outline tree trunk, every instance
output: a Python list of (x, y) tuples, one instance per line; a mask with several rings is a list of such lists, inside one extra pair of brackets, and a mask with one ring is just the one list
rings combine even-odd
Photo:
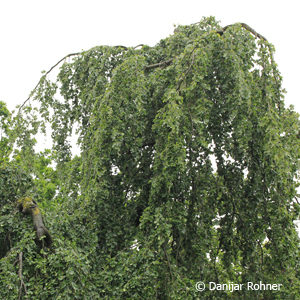
[(41, 212), (37, 204), (32, 198), (28, 197), (25, 197), (18, 200), (18, 205), (20, 212), (24, 213), (25, 214), (31, 214), (34, 226), (36, 232), (38, 244), (39, 242), (44, 249), (45, 245), (46, 247), (50, 247), (52, 243), (52, 239), (48, 231), (44, 225)]

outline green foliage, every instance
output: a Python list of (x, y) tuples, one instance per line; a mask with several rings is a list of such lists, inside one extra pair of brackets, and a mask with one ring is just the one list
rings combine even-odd
[(10, 130), (11, 114), (7, 108), (4, 102), (0, 101), (0, 163), (2, 163), (9, 154), (10, 147), (9, 138)]
[[(297, 299), (299, 295), (299, 240), (293, 223), (299, 216), (299, 206), (296, 202), (297, 196), (300, 146), (298, 114), (284, 105), (280, 74), (273, 59), (274, 47), (239, 24), (230, 26), (224, 31), (213, 18), (205, 18), (199, 23), (189, 26), (178, 26), (173, 34), (153, 47), (145, 46), (135, 48), (100, 46), (81, 53), (62, 65), (56, 81), (52, 82), (44, 75), (32, 96), (36, 101), (13, 117), (0, 101), (0, 128), (4, 133), (0, 143), (0, 202), (1, 206), (0, 223), (0, 296), (4, 299), (15, 299), (20, 291), (20, 283), (18, 253), (23, 252), (23, 278), (27, 292), (21, 291), (24, 299)], [(54, 240), (52, 250), (39, 249), (34, 240), (34, 233), (31, 222), (16, 211), (15, 201), (29, 193), (40, 203), (47, 227)], [(280, 291), (212, 291), (198, 292), (195, 287), (197, 281), (227, 283), (275, 283), (284, 285)], [(51, 132), (54, 148), (37, 153), (35, 148), (38, 131)], [(71, 141), (76, 133), (81, 154), (72, 158)]]

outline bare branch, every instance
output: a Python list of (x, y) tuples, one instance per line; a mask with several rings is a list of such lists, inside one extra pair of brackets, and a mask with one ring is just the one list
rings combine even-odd
[(145, 44), (140, 44), (136, 46), (132, 49), (135, 49), (139, 47), (143, 47), (144, 45)]
[(240, 23), (242, 27), (249, 31), (250, 32), (255, 36), (260, 39), (265, 40), (263, 41), (267, 41), (267, 39), (265, 37), (258, 33), (252, 28), (248, 25), (244, 23)]

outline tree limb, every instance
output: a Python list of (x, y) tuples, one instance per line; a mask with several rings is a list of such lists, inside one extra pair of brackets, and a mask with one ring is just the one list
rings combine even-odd
[(22, 272), (23, 266), (23, 252), (20, 252), (19, 255), (19, 267), (18, 274), (20, 281), (19, 295), (18, 298), (20, 300), (22, 295), (22, 290), (24, 289), (25, 294), (27, 294), (27, 290), (25, 284), (23, 280), (23, 276)]
[(149, 70), (154, 69), (160, 67), (165, 67), (170, 65), (173, 61), (173, 59), (168, 59), (170, 60), (163, 61), (155, 64), (149, 65), (145, 67), (145, 70)]
[(52, 243), (52, 239), (50, 234), (47, 229), (44, 225), (41, 212), (40, 211), (37, 204), (32, 198), (28, 197), (25, 197), (18, 200), (18, 206), (20, 211), (25, 214), (31, 214), (32, 216), (35, 232), (36, 230), (37, 241), (42, 243), (42, 248), (46, 247), (50, 247)]
[[(265, 37), (258, 33), (251, 27), (245, 23), (237, 23), (239, 24), (245, 29), (253, 34), (254, 36), (267, 42), (267, 39)], [(222, 28), (223, 29), (217, 32), (222, 35), (228, 28), (233, 26), (234, 25), (236, 24), (230, 24), (232, 25), (228, 25)]]
[(143, 47), (145, 45), (143, 44), (139, 44), (136, 46), (132, 48), (135, 49), (139, 47)]

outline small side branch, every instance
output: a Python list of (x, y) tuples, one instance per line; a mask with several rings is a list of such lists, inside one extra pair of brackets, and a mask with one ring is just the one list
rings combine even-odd
[(195, 55), (194, 50), (195, 52), (196, 47), (195, 46), (191, 53), (192, 58), (191, 63), (190, 63), (188, 68), (184, 74), (186, 75), (182, 76), (181, 77), (178, 83), (177, 90), (178, 91), (179, 91), (182, 83), (187, 76), (191, 70), (194, 63)]
[(18, 259), (19, 261), (19, 269), (18, 274), (20, 281), (19, 293), (18, 298), (20, 300), (22, 296), (22, 292), (24, 288), (24, 293), (27, 294), (27, 291), (25, 283), (24, 283), (22, 271), (23, 269), (23, 252), (20, 252), (19, 255)]
[(170, 60), (163, 61), (155, 64), (149, 65), (145, 67), (145, 70), (149, 70), (161, 67), (165, 67), (170, 65), (173, 61), (173, 59), (168, 59)]

